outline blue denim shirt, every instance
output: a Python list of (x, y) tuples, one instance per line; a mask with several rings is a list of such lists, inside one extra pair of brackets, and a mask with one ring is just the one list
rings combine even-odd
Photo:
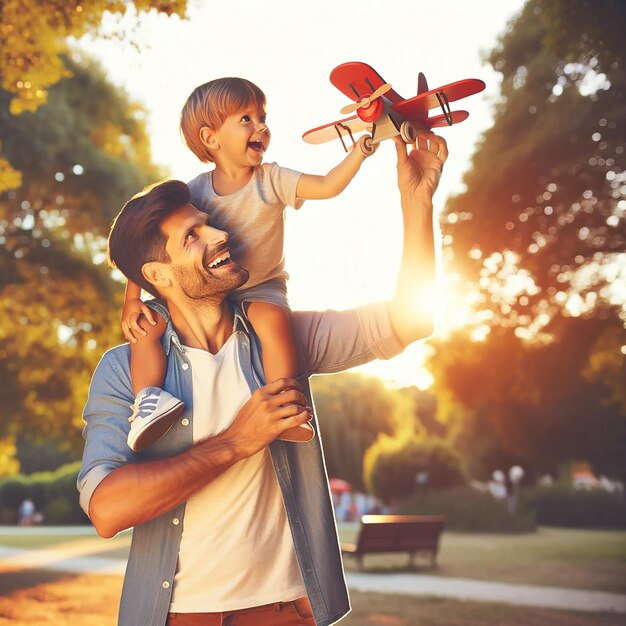
[[(77, 479), (81, 505), (87, 514), (93, 492), (108, 474), (124, 464), (169, 457), (192, 446), (193, 393), (191, 366), (170, 321), (162, 341), (168, 358), (164, 389), (185, 402), (185, 411), (165, 437), (141, 453), (133, 452), (127, 445), (129, 407), (134, 398), (130, 377), (129, 344), (116, 347), (104, 354), (93, 376), (83, 418), (85, 445), (82, 466)], [(298, 562), (317, 624), (324, 626), (340, 620), (350, 608), (319, 432), (311, 442), (294, 444), (275, 440), (270, 445), (271, 457), (282, 495)], [(311, 401), (308, 375), (341, 371), (377, 358), (390, 358), (403, 349), (391, 327), (387, 303), (378, 303), (349, 311), (293, 312), (293, 322), (305, 393)], [(185, 511), (184, 503), (171, 511), (134, 528), (120, 605), (118, 624), (122, 626), (163, 626), (166, 622), (176, 569)], [(251, 391), (264, 383), (259, 342), (240, 309), (235, 309), (235, 330), (246, 334), (240, 345), (240, 362)]]

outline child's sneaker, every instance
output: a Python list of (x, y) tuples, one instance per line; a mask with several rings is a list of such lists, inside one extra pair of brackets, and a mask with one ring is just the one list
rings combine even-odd
[(141, 451), (154, 443), (168, 432), (184, 408), (184, 403), (167, 392), (157, 387), (146, 387), (138, 393), (134, 403), (131, 407), (133, 411), (132, 415), (128, 418), (131, 425), (127, 440), (129, 447), (135, 451)]

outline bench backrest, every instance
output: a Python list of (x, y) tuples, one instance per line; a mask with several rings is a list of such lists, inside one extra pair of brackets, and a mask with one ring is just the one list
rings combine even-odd
[(357, 544), (357, 552), (417, 551), (422, 550), (437, 550), (439, 537), (443, 529), (445, 518), (441, 516), (414, 516), (392, 515), (364, 515), (361, 520), (361, 526)]

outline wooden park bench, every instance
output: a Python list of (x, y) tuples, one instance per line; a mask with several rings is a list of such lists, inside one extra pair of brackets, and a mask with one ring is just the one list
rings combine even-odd
[(431, 566), (435, 566), (438, 551), (439, 539), (444, 527), (445, 518), (441, 516), (378, 515), (364, 515), (361, 519), (361, 525), (356, 544), (341, 544), (342, 553), (357, 557), (359, 569), (363, 567), (363, 558), (364, 554), (403, 552), (409, 553), (409, 563), (413, 563), (414, 556), (419, 553), (430, 555)]

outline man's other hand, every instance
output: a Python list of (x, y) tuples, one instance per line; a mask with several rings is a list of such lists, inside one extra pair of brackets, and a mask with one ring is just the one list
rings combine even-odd
[(306, 423), (312, 416), (312, 410), (307, 405), (307, 397), (302, 393), (300, 384), (293, 378), (280, 378), (256, 390), (248, 401), (243, 405), (232, 424), (225, 432), (240, 457), (247, 458), (265, 447), (287, 429)]

